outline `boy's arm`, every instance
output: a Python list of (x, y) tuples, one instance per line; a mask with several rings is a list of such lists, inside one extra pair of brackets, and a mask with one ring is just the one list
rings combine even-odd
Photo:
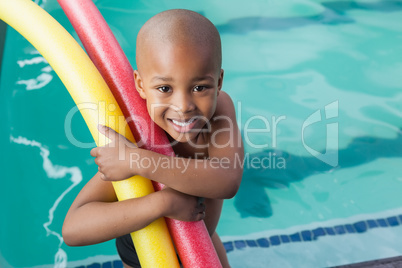
[(230, 266), (227, 255), (226, 250), (224, 247), (223, 243), (221, 242), (220, 238), (216, 232), (215, 231), (211, 237), (211, 239), (214, 245), (216, 251), (218, 255), (223, 268), (230, 268)]
[(127, 234), (145, 227), (153, 221), (163, 216), (189, 221), (201, 220), (204, 216), (203, 210), (205, 209), (204, 205), (199, 203), (197, 199), (191, 196), (186, 195), (169, 188), (148, 195), (143, 197), (118, 202), (113, 188), (111, 182), (102, 181), (99, 171), (84, 187), (78, 195), (69, 210), (64, 221), (62, 233), (65, 243), (71, 246), (80, 246), (99, 243)]
[[(112, 161), (118, 158), (118, 153), (116, 148), (98, 147), (91, 151), (91, 155), (98, 157), (95, 161), (103, 174), (103, 179), (108, 180), (120, 180), (137, 174), (161, 183), (176, 190), (190, 195), (221, 199), (231, 198), (236, 194), (241, 182), (243, 167), (243, 159), (244, 155), (242, 142), (239, 130), (237, 125), (234, 106), (232, 100), (225, 92), (221, 91), (218, 99), (217, 108), (211, 123), (210, 143), (208, 149), (209, 159), (191, 159), (167, 156), (143, 149), (126, 147), (125, 157), (127, 161)], [(110, 128), (106, 134), (114, 141), (119, 139), (118, 143), (122, 142), (126, 142), (123, 137), (116, 133), (112, 133)], [(98, 156), (104, 154), (103, 159)]]

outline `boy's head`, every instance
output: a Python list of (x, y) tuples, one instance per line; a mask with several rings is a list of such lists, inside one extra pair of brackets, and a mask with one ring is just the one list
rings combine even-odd
[(138, 70), (134, 74), (137, 88), (142, 98), (146, 99), (148, 111), (152, 119), (172, 137), (176, 140), (185, 142), (197, 137), (200, 131), (214, 114), (218, 95), (222, 85), (223, 73), (221, 66), (222, 61), (220, 36), (216, 28), (208, 19), (193, 11), (180, 10), (170, 10), (157, 14), (144, 24), (137, 37), (136, 58)]
[(140, 71), (142, 63), (147, 59), (144, 53), (147, 49), (147, 48), (152, 50), (165, 45), (168, 43), (175, 45), (183, 44), (188, 46), (191, 45), (196, 45), (200, 48), (206, 48), (206, 46), (211, 46), (212, 52), (214, 53), (213, 57), (216, 61), (217, 67), (220, 71), (222, 61), (221, 48), (221, 42), (219, 33), (214, 25), (205, 17), (193, 11), (181, 9), (175, 9), (162, 12), (154, 16), (145, 23), (139, 32), (137, 38), (136, 55), (137, 67)]

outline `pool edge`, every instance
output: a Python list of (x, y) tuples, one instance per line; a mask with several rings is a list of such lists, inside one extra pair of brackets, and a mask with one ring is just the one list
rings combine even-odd
[(357, 263), (339, 266), (331, 267), (334, 268), (393, 268), (402, 267), (402, 256), (396, 256), (398, 257), (394, 257), (388, 258), (375, 260)]

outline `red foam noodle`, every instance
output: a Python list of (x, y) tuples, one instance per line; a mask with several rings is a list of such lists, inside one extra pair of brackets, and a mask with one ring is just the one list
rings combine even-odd
[[(158, 153), (174, 157), (174, 152), (170, 145), (165, 132), (152, 121), (148, 113), (145, 102), (136, 91), (132, 67), (109, 27), (99, 11), (91, 0), (58, 0), (59, 3), (76, 31), (88, 54), (102, 75), (111, 90), (119, 105), (139, 146)], [(193, 222), (184, 222), (166, 218), (167, 224), (180, 258), (184, 266), (188, 268), (213, 268), (222, 267), (207, 230), (203, 221)], [(153, 181), (155, 190), (161, 190), (163, 185)]]

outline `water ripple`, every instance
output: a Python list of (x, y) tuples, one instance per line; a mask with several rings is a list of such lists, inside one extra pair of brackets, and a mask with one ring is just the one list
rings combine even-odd
[(20, 136), (16, 138), (10, 135), (10, 139), (13, 143), (39, 148), (41, 156), (43, 160), (43, 168), (47, 175), (51, 179), (59, 179), (64, 178), (69, 175), (71, 175), (70, 179), (72, 183), (55, 201), (53, 205), (49, 210), (48, 221), (43, 224), (43, 226), (46, 230), (47, 236), (52, 235), (57, 237), (59, 241), (58, 250), (55, 256), (55, 262), (54, 267), (66, 267), (67, 263), (67, 255), (61, 247), (64, 241), (61, 234), (57, 232), (50, 229), (49, 227), (52, 223), (54, 218), (54, 214), (58, 206), (64, 197), (76, 186), (82, 181), (82, 174), (80, 169), (75, 166), (71, 167), (67, 167), (53, 164), (49, 158), (50, 151), (44, 147), (41, 143), (34, 140), (30, 140), (24, 137)]

